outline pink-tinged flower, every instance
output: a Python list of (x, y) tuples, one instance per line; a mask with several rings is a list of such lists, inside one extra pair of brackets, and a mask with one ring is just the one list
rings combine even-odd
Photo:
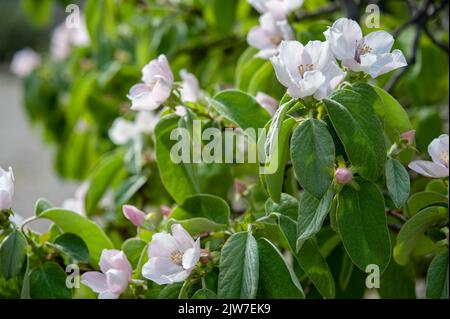
[(258, 12), (263, 14), (269, 12), (278, 18), (284, 18), (291, 12), (295, 11), (303, 5), (304, 0), (248, 0), (249, 4), (253, 6)]
[(137, 227), (141, 227), (144, 223), (146, 217), (145, 213), (134, 206), (130, 205), (124, 205), (123, 208), (123, 213), (125, 217), (129, 220)]
[(170, 97), (172, 89), (174, 78), (166, 57), (165, 55), (160, 55), (158, 58), (151, 61), (142, 69), (142, 83), (134, 85), (130, 90), (128, 97), (132, 102), (131, 109), (137, 111), (151, 111), (156, 109)]
[(273, 116), (275, 113), (279, 105), (279, 103), (277, 100), (263, 92), (258, 92), (256, 96), (256, 101), (262, 106)]
[(180, 117), (185, 117), (187, 114), (186, 108), (183, 106), (176, 106), (175, 109), (175, 114), (179, 116)]
[(112, 142), (117, 145), (124, 145), (129, 141), (137, 137), (141, 134), (149, 134), (152, 132), (158, 121), (159, 117), (152, 112), (141, 111), (136, 114), (135, 121), (129, 121), (122, 118), (117, 118), (113, 123), (109, 132), (109, 136)]
[(291, 28), (286, 20), (276, 20), (271, 13), (266, 13), (259, 18), (260, 26), (254, 27), (250, 30), (247, 36), (247, 41), (249, 45), (260, 50), (256, 55), (256, 57), (267, 59), (277, 54), (279, 49), (280, 43), (284, 40), (289, 40), (293, 39), (293, 33)]
[(24, 78), (30, 74), (38, 67), (39, 67), (41, 63), (41, 59), (40, 55), (33, 50), (29, 48), (25, 48), (15, 53), (11, 62), (10, 69), (12, 73), (20, 78)]
[(351, 183), (353, 179), (353, 175), (351, 170), (347, 168), (337, 168), (335, 172), (335, 179), (338, 184), (347, 184)]
[(431, 142), (428, 148), (428, 152), (432, 159), (432, 161), (428, 161), (420, 160), (414, 161), (409, 164), (409, 168), (424, 176), (434, 178), (441, 178), (449, 176), (449, 137), (447, 134), (443, 134)]
[(163, 216), (168, 217), (171, 213), (171, 209), (170, 207), (165, 205), (161, 205), (160, 208), (160, 210)]
[(88, 47), (90, 44), (90, 39), (88, 31), (84, 20), (81, 16), (79, 27), (75, 28), (68, 28), (65, 23), (62, 23), (55, 28), (52, 34), (50, 45), (50, 54), (53, 60), (58, 61), (64, 60), (70, 55), (72, 48), (77, 47)]
[(182, 80), (182, 83), (180, 91), (181, 95), (181, 100), (186, 103), (187, 102), (196, 102), (202, 98), (202, 93), (200, 89), (199, 81), (198, 80), (194, 75), (190, 73), (185, 70), (181, 70), (180, 72), (180, 76)]
[(83, 216), (86, 216), (85, 205), (85, 198), (90, 185), (88, 182), (84, 182), (76, 189), (74, 198), (70, 198), (65, 200), (62, 204), (62, 208), (75, 212)]
[(0, 165), (0, 211), (5, 210), (11, 208), (12, 204), (12, 201), (14, 193), (14, 176), (12, 168), (10, 166), (8, 171), (3, 170)]
[(405, 132), (401, 134), (400, 133), (400, 138), (405, 140), (407, 141), (408, 145), (412, 145), (414, 143), (415, 135), (416, 131), (414, 130), (410, 130)]
[(149, 245), (148, 252), (149, 261), (143, 266), (142, 275), (146, 278), (160, 285), (165, 284), (169, 284), (186, 280), (200, 258), (200, 239), (194, 240), (180, 224), (173, 224), (171, 228), (172, 235), (165, 233), (158, 233), (154, 235)]
[(103, 249), (99, 265), (101, 272), (87, 272), (82, 275), (81, 280), (82, 283), (88, 286), (95, 292), (99, 294), (98, 299), (117, 299), (127, 288), (132, 276), (132, 268), (124, 252), (113, 249), (109, 250)]
[(341, 70), (336, 63), (331, 53), (328, 43), (319, 41), (310, 41), (304, 47), (299, 41), (283, 41), (280, 46), (280, 50), (279, 55), (271, 58), (277, 77), (281, 84), (287, 87), (287, 94), (294, 98), (302, 98), (308, 96), (313, 96), (317, 99), (320, 100), (328, 96), (345, 77), (346, 73)]
[(350, 19), (344, 18), (339, 19), (324, 33), (336, 58), (342, 60), (342, 64), (353, 71), (362, 71), (369, 74), (373, 79), (392, 70), (408, 65), (401, 50), (390, 51), (394, 43), (394, 38), (388, 33), (384, 31), (376, 31), (364, 36), (358, 23)]

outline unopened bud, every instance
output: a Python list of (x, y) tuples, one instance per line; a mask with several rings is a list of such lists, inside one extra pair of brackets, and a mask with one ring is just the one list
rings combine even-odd
[(406, 140), (408, 143), (408, 145), (412, 145), (414, 143), (415, 135), (416, 131), (414, 130), (410, 130), (405, 132), (401, 134), (400, 133), (400, 138)]
[(247, 186), (241, 181), (236, 179), (234, 183), (234, 187), (237, 194), (243, 195), (247, 189)]
[(169, 216), (171, 212), (171, 208), (165, 205), (161, 205), (160, 208), (160, 210), (163, 216), (167, 217)]
[(348, 184), (352, 182), (353, 176), (353, 175), (350, 169), (346, 168), (337, 168), (335, 172), (335, 178), (337, 183), (340, 184)]
[(200, 260), (200, 262), (204, 265), (208, 263), (211, 259), (212, 257), (210, 251), (207, 249), (201, 249)]

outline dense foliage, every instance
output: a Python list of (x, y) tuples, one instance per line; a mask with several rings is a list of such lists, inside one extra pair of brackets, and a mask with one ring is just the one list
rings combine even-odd
[[(26, 53), (34, 61), (32, 73), (15, 66), (24, 77), (24, 103), (31, 122), (43, 126), (46, 140), (56, 146), (55, 170), (63, 177), (80, 181), (80, 191), (61, 208), (41, 198), (36, 203), (35, 216), (18, 226), (11, 208), (13, 176), (10, 172), (0, 170), (1, 209), (0, 214), (0, 296), (16, 298), (174, 298), (363, 298), (368, 291), (376, 291), (381, 298), (416, 298), (416, 287), (426, 279), (426, 298), (448, 298), (448, 136), (443, 118), (448, 100), (448, 10), (447, 1), (378, 1), (381, 29), (370, 29), (365, 6), (349, 1), (278, 0), (274, 10), (263, 0), (224, 0), (147, 1), (87, 0), (83, 9), (83, 27), (72, 31), (60, 26), (54, 33), (49, 54)], [(208, 129), (233, 133), (236, 141), (252, 128), (256, 130), (245, 148), (228, 153), (224, 145), (212, 146)], [(171, 151), (177, 143), (172, 134), (179, 127), (191, 134), (189, 161), (174, 162)], [(53, 5), (66, 5), (63, 1), (35, 1), (25, 1), (24, 9), (45, 16)], [(239, 161), (241, 151), (248, 151), (254, 143), (263, 149), (256, 162)], [(38, 218), (53, 221), (47, 233), (37, 234), (27, 226)], [(221, 153), (210, 162), (204, 159), (212, 151)], [(203, 154), (203, 162), (192, 159), (196, 150)]]

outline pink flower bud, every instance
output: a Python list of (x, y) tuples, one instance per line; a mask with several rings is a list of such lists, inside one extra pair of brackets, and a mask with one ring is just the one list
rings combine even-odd
[(167, 217), (169, 216), (171, 212), (171, 208), (165, 205), (161, 205), (160, 208), (160, 210), (163, 215), (163, 216)]
[(335, 172), (335, 178), (337, 183), (340, 184), (348, 184), (352, 182), (353, 176), (353, 175), (350, 169), (346, 168), (337, 168)]
[(410, 130), (405, 132), (401, 134), (400, 133), (400, 138), (403, 139), (407, 140), (409, 145), (412, 145), (414, 142), (415, 135), (416, 131), (414, 130)]
[(123, 208), (123, 213), (125, 217), (129, 220), (137, 227), (138, 227), (142, 226), (145, 220), (146, 216), (146, 214), (132, 205), (124, 205)]
[(241, 181), (236, 179), (234, 183), (234, 187), (236, 192), (237, 193), (241, 195), (245, 192), (247, 188), (245, 184)]

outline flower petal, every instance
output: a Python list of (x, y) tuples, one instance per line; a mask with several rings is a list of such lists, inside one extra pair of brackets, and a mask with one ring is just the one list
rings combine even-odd
[(91, 271), (92, 272), (85, 272), (81, 277), (81, 283), (91, 288), (94, 292), (99, 293), (106, 291), (108, 288), (106, 277), (103, 273)]
[(145, 213), (134, 206), (130, 205), (124, 205), (122, 209), (123, 211), (124, 216), (129, 220), (137, 227), (138, 227), (142, 226), (144, 222), (146, 217)]
[(356, 21), (350, 19), (344, 18), (340, 18), (324, 33), (336, 58), (342, 60), (349, 59), (353, 59), (355, 55), (356, 47), (357, 42), (361, 41), (362, 37), (362, 33), (361, 29), (359, 25)]
[(275, 46), (271, 39), (271, 36), (269, 32), (258, 26), (259, 27), (253, 27), (249, 32), (247, 36), (247, 41), (249, 45), (258, 49), (274, 48)]
[(195, 243), (193, 238), (190, 235), (180, 224), (173, 224), (171, 227), (172, 235), (175, 240), (177, 244), (178, 249), (182, 252), (184, 252), (193, 247)]
[(149, 259), (147, 263), (145, 263), (142, 269), (142, 275), (146, 278), (153, 281), (159, 285), (172, 283), (171, 279), (166, 277), (171, 275), (176, 274), (184, 270), (182, 266), (177, 265), (172, 262), (170, 258), (154, 257)]
[[(428, 148), (428, 152), (432, 159), (434, 163), (441, 164), (448, 167), (449, 142), (449, 136), (446, 134), (442, 134), (437, 138), (433, 139), (433, 141), (429, 144)], [(446, 163), (444, 159), (444, 158), (446, 154), (446, 158), (447, 162)]]
[(195, 243), (194, 247), (187, 249), (183, 255), (182, 262), (183, 268), (186, 269), (190, 269), (194, 267), (199, 260), (200, 258), (200, 241), (198, 238)]
[(176, 242), (172, 235), (165, 233), (158, 233), (153, 236), (148, 248), (148, 258), (158, 257), (162, 257), (169, 258), (174, 251), (178, 251), (178, 247)]
[(113, 293), (119, 295), (125, 291), (131, 278), (131, 273), (129, 273), (119, 270), (115, 269), (111, 269), (106, 272), (106, 281), (108, 286), (108, 290)]
[(271, 61), (275, 71), (276, 76), (278, 80), (282, 85), (286, 87), (293, 86), (294, 84), (290, 76), (287, 71), (285, 66), (283, 62), (280, 58), (279, 56), (275, 56), (270, 59), (270, 61)]
[(132, 273), (132, 269), (130, 264), (126, 256), (123, 251), (112, 249), (109, 250), (105, 249), (102, 252), (100, 260), (100, 268), (103, 273), (106, 273), (108, 270), (113, 269), (121, 270), (127, 273)]
[(105, 291), (103, 292), (98, 295), (98, 299), (118, 299), (119, 297), (119, 295), (114, 293), (110, 291)]
[(442, 165), (437, 164), (433, 162), (429, 161), (417, 160), (419, 161), (413, 161), (407, 166), (411, 169), (424, 176), (434, 178), (440, 178), (449, 176), (449, 169)]
[(126, 144), (130, 140), (137, 136), (139, 132), (137, 131), (134, 123), (126, 120), (122, 118), (118, 118), (114, 120), (114, 121), (108, 133), (110, 138), (113, 143), (117, 145), (121, 145)]
[(371, 49), (370, 53), (375, 54), (379, 54), (390, 53), (390, 51), (394, 43), (394, 39), (391, 34), (385, 31), (374, 31), (376, 32), (372, 32), (364, 37), (364, 44), (368, 45)]

